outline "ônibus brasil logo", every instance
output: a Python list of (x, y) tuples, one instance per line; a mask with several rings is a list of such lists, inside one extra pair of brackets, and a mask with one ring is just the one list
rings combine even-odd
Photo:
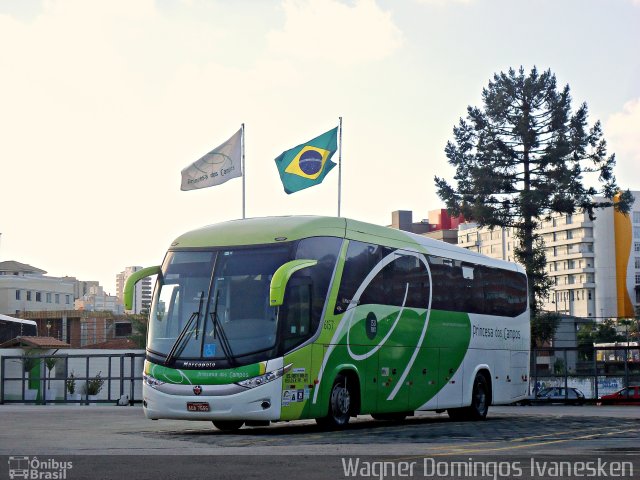
[(45, 460), (40, 460), (36, 457), (20, 456), (10, 456), (8, 460), (9, 474), (9, 479), (58, 480), (62, 480), (67, 479), (67, 471), (72, 469), (72, 462), (68, 461), (60, 461), (49, 458)]

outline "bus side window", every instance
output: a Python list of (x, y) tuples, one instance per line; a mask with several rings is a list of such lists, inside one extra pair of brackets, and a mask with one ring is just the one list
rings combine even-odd
[(298, 245), (296, 253), (296, 259), (311, 259), (319, 261), (316, 265), (311, 268), (304, 269), (296, 273), (294, 277), (307, 277), (311, 282), (312, 291), (311, 300), (311, 325), (310, 329), (315, 332), (320, 323), (322, 314), (328, 294), (329, 287), (335, 268), (342, 243), (342, 239), (334, 237), (312, 237), (301, 240)]
[(474, 277), (471, 285), (470, 296), (470, 312), (480, 314), (484, 314), (486, 309), (485, 304), (484, 272), (483, 268), (477, 267), (474, 270)]
[(285, 352), (302, 343), (309, 338), (315, 333), (312, 320), (312, 284), (308, 279), (302, 278), (297, 278), (293, 277), (287, 286), (287, 291), (281, 314), (282, 315), (281, 332), (283, 341), (282, 346)]
[[(342, 277), (334, 312), (336, 314), (344, 313), (353, 299), (357, 290), (363, 283), (365, 278), (371, 271), (382, 259), (384, 254), (390, 253), (390, 250), (377, 245), (369, 244), (356, 241), (350, 241), (346, 256)], [(374, 293), (366, 298), (361, 298), (361, 303), (365, 301), (379, 303), (374, 299), (382, 294), (381, 292), (377, 294)]]
[[(392, 305), (402, 305), (403, 300), (406, 307), (413, 308), (427, 308), (429, 304), (429, 276), (425, 266), (418, 257), (411, 255), (402, 255), (397, 260), (392, 263), (393, 267), (391, 283), (392, 285), (392, 291), (390, 295)], [(405, 294), (406, 294), (406, 301), (404, 301)]]

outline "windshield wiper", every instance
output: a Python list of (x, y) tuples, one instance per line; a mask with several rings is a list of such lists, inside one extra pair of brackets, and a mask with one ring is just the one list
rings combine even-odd
[(218, 319), (218, 302), (219, 298), (220, 290), (217, 290), (216, 298), (213, 311), (209, 314), (212, 316), (212, 320), (214, 328), (213, 334), (213, 338), (216, 339), (216, 335), (219, 335), (220, 339), (220, 344), (227, 360), (232, 364), (235, 364), (235, 362), (230, 344), (224, 330)]
[(186, 345), (185, 336), (187, 341), (188, 339), (187, 334), (190, 334), (194, 331), (190, 329), (191, 324), (196, 320), (196, 326), (195, 330), (197, 339), (198, 334), (199, 320), (202, 309), (204, 296), (204, 292), (200, 292), (200, 299), (198, 311), (192, 313), (189, 319), (181, 331), (169, 352), (165, 360), (165, 365), (169, 365), (175, 356), (180, 354)]

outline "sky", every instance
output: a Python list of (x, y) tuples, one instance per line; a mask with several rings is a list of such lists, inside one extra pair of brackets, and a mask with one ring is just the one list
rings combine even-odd
[(469, 105), (481, 106), (481, 92), (495, 73), (514, 68), (552, 70), (561, 86), (569, 83), (575, 109), (584, 101), (589, 107), (589, 123), (601, 120), (610, 153), (616, 153), (618, 182), (621, 187), (640, 191), (640, 0), (109, 0), (0, 0), (0, 261), (14, 260), (46, 270), (51, 275), (99, 281), (108, 293), (115, 293), (115, 275), (129, 265), (158, 265), (172, 241), (187, 230), (242, 217), (242, 180), (237, 178), (215, 187), (181, 192), (181, 170), (230, 137), (245, 123), (246, 160), (245, 195), (247, 217), (305, 214), (337, 215), (338, 169), (334, 168), (320, 185), (289, 195), (284, 192), (274, 160), (279, 154), (336, 126), (343, 117), (341, 215), (388, 226), (393, 210), (412, 210), (414, 222), (428, 217), (428, 211), (443, 207), (433, 187), (435, 174), (451, 180), (454, 172), (443, 153), (454, 127)]

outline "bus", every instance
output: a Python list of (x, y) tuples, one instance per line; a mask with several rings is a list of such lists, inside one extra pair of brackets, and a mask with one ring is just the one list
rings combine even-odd
[(35, 321), (31, 320), (24, 320), (0, 314), (0, 345), (6, 342), (22, 336), (37, 336), (37, 325)]
[(146, 418), (209, 420), (221, 431), (299, 419), (313, 419), (326, 428), (344, 427), (353, 416), (369, 414), (376, 420), (402, 419), (421, 410), (447, 411), (451, 419), (484, 420), (490, 404), (508, 404), (525, 398), (528, 393), (530, 326), (526, 276), (522, 267), (423, 236), (344, 218), (293, 216), (234, 220), (187, 232), (172, 243), (161, 266), (148, 267), (133, 274), (125, 285), (125, 308), (131, 307), (134, 284), (142, 278), (157, 274), (149, 320), (143, 388), (143, 405)]

